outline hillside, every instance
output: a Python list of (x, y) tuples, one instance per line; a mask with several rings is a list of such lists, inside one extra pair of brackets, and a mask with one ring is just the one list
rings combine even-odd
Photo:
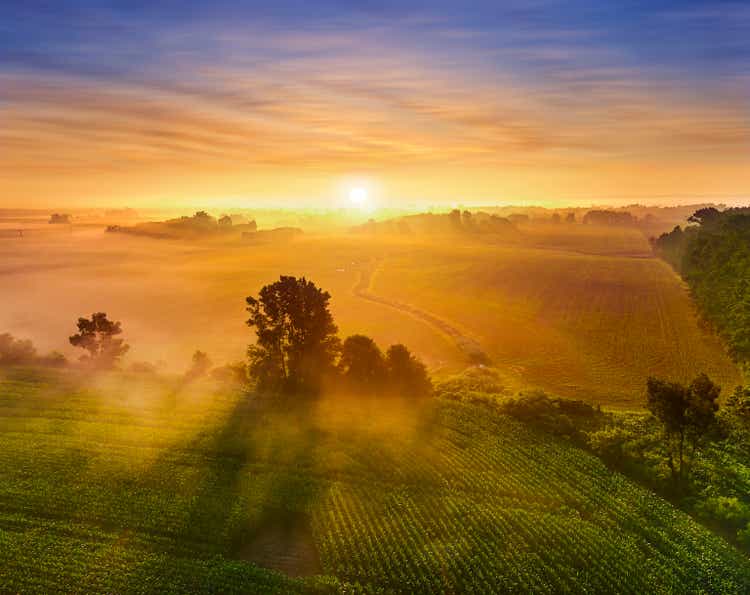
[(689, 286), (702, 315), (716, 328), (726, 341), (733, 356), (738, 363), (745, 365), (750, 361), (750, 286), (748, 282), (750, 271), (750, 210), (746, 208), (728, 209), (722, 212), (712, 208), (706, 208), (695, 213), (690, 219), (691, 225), (683, 229), (678, 227), (654, 241), (655, 250), (679, 272)]
[(718, 337), (700, 325), (687, 290), (670, 268), (652, 255), (646, 238), (636, 229), (577, 226), (521, 226), (525, 239), (522, 245), (498, 246), (485, 243), (433, 245), (389, 253), (372, 277), (371, 291), (391, 301), (415, 305), (460, 329), (480, 345), (494, 366), (506, 374), (512, 389), (535, 386), (556, 394), (624, 408), (641, 406), (644, 381), (650, 374), (684, 381), (703, 370), (729, 390), (741, 381), (739, 374)]
[[(541, 435), (504, 416), (438, 400), (421, 406), (398, 401), (374, 403), (325, 399), (314, 403), (277, 407), (210, 384), (181, 386), (175, 381), (117, 374), (84, 381), (74, 372), (7, 371), (0, 382), (0, 454), (4, 471), (0, 492), (0, 583), (10, 592), (178, 592), (188, 590), (219, 592), (353, 591), (430, 593), (443, 592), (706, 592), (738, 593), (750, 590), (750, 563), (730, 546), (657, 497), (607, 469), (597, 459), (561, 441)], [(302, 577), (296, 580), (258, 567), (254, 562)]]
[[(238, 239), (221, 243), (160, 240), (88, 229), (54, 236), (31, 234), (21, 240), (5, 240), (0, 272), (3, 283), (0, 331), (33, 340), (42, 351), (65, 348), (77, 316), (103, 310), (123, 323), (124, 336), (132, 347), (125, 365), (142, 360), (183, 371), (195, 349), (206, 351), (216, 363), (242, 359), (252, 336), (245, 324), (244, 298), (282, 274), (308, 276), (333, 295), (331, 305), (342, 336), (362, 332), (384, 345), (403, 342), (416, 352), (436, 374), (450, 374), (478, 362), (495, 366), (506, 376), (510, 390), (539, 387), (552, 393), (624, 408), (641, 407), (645, 378), (652, 374), (683, 381), (704, 370), (728, 391), (741, 380), (718, 337), (700, 326), (688, 292), (676, 274), (662, 260), (653, 257), (647, 240), (637, 229), (557, 224), (518, 224), (518, 235), (510, 245), (504, 233), (379, 236), (365, 234), (304, 235), (288, 241), (255, 242)], [(50, 307), (49, 288), (55, 288), (54, 307)]]

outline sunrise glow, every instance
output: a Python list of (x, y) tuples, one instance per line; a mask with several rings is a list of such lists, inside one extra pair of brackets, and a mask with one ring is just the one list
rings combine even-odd
[(0, 189), (7, 204), (45, 206), (53, 203), (145, 206), (211, 204), (215, 196), (243, 196), (246, 200), (322, 207), (333, 205), (332, 184), (350, 171), (365, 171), (387, 187), (378, 204), (517, 203), (524, 201), (587, 204), (602, 201), (672, 203), (684, 198), (740, 199), (750, 189), (748, 96), (746, 8), (739, 3), (720, 10), (703, 5), (624, 8), (577, 0), (572, 4), (547, 1), (534, 8), (514, 8), (515, 3), (480, 2), (468, 15), (452, 3), (440, 3), (429, 10), (395, 3), (379, 12), (330, 2), (309, 13), (281, 5), (195, 5), (187, 12), (157, 3), (139, 8), (84, 2), (92, 26), (82, 24), (64, 5), (36, 15), (28, 4), (6, 5), (4, 22), (18, 22), (5, 33), (0, 76)]

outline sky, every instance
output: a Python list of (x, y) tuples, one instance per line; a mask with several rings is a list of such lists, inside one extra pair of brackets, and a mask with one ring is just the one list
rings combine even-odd
[(394, 207), (423, 204), (600, 204), (619, 201), (669, 204), (707, 198), (750, 202), (750, 2), (550, 0), (409, 1), (311, 1), (73, 0), (66, 1), (4, 0), (0, 4), (0, 206), (298, 206), (334, 206), (356, 187), (366, 191), (370, 202)]

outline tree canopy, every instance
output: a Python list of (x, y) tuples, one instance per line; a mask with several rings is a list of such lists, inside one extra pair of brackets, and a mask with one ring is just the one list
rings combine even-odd
[(129, 346), (125, 344), (124, 339), (115, 337), (122, 333), (121, 323), (110, 321), (104, 312), (93, 313), (91, 318), (79, 318), (77, 323), (78, 333), (69, 337), (69, 341), (72, 345), (86, 350), (89, 354), (82, 357), (82, 361), (86, 361), (97, 367), (107, 368), (115, 366), (121, 357), (129, 350)]
[(341, 355), (338, 365), (339, 371), (344, 381), (349, 387), (368, 392), (376, 392), (383, 389), (386, 381), (386, 365), (384, 356), (374, 340), (369, 337), (360, 334), (348, 337), (343, 343)]
[(320, 289), (312, 281), (291, 276), (281, 276), (277, 282), (264, 286), (256, 297), (246, 297), (247, 309), (250, 315), (247, 324), (255, 329), (257, 337), (256, 344), (249, 347), (250, 373), (256, 378), (260, 389), (284, 392), (318, 392), (325, 376), (333, 370), (341, 345), (336, 333), (337, 329), (329, 309), (330, 294)]
[(654, 241), (654, 247), (657, 253), (673, 266), (687, 282), (702, 314), (719, 332), (727, 342), (731, 354), (738, 363), (746, 365), (750, 362), (750, 209), (729, 209), (720, 212), (712, 207), (697, 210), (688, 220), (697, 224), (682, 228), (678, 227)]
[(688, 386), (651, 377), (647, 382), (647, 405), (650, 412), (661, 423), (666, 440), (667, 452), (667, 462), (674, 481), (686, 479), (689, 472), (689, 463), (686, 459), (692, 459), (698, 446), (709, 434), (716, 422), (716, 415), (720, 390), (705, 374), (701, 374)]
[(425, 366), (402, 344), (391, 345), (387, 351), (385, 359), (389, 388), (392, 392), (416, 397), (428, 395), (432, 390), (432, 385)]

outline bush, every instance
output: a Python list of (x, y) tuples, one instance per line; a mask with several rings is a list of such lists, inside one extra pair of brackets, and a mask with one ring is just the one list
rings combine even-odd
[(507, 397), (511, 395), (510, 391), (502, 381), (500, 374), (496, 369), (484, 366), (476, 366), (437, 384), (435, 390), (435, 396), (457, 400), (465, 400), (469, 401), (486, 399), (490, 396), (495, 397)]
[(695, 508), (696, 513), (702, 518), (706, 519), (719, 521), (722, 525), (730, 526), (740, 529), (747, 527), (750, 522), (750, 505), (740, 501), (737, 497), (717, 496), (709, 497), (696, 503)]
[(15, 365), (20, 365), (33, 363), (36, 357), (36, 350), (33, 344), (30, 340), (25, 340), (15, 339), (10, 333), (0, 334), (0, 366)]

